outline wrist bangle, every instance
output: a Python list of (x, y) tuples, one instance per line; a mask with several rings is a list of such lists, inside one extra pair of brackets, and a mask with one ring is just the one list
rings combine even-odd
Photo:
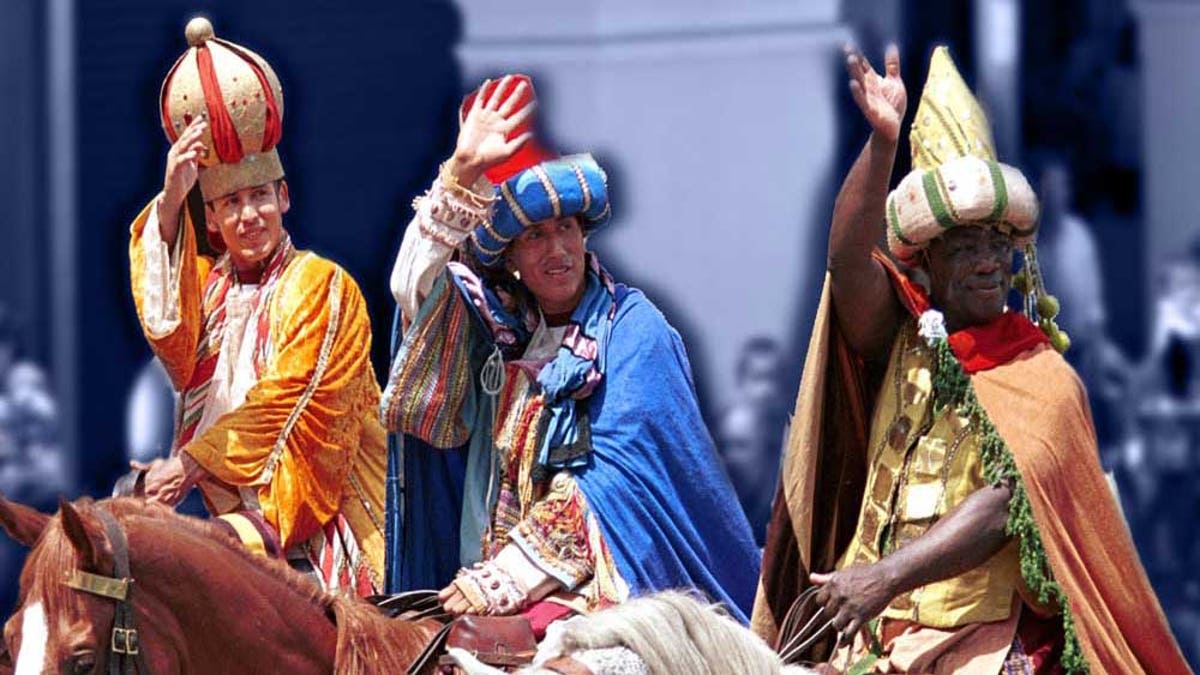
[(478, 194), (471, 188), (460, 184), (456, 175), (450, 169), (450, 160), (439, 165), (439, 178), (447, 191), (476, 208), (485, 210), (495, 199), (495, 194), (485, 195)]

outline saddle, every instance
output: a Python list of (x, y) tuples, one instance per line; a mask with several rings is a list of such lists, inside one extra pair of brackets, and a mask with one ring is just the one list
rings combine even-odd
[(487, 665), (506, 670), (526, 665), (532, 661), (537, 649), (537, 642), (530, 621), (525, 616), (508, 616), (498, 617), (467, 615), (455, 618), (443, 610), (434, 590), (418, 590), (387, 596), (367, 598), (387, 616), (408, 621), (431, 619), (441, 622), (443, 626), (409, 668), (408, 675), (433, 675), (440, 672), (449, 672), (454, 662), (445, 655), (447, 649), (453, 647), (465, 650)]

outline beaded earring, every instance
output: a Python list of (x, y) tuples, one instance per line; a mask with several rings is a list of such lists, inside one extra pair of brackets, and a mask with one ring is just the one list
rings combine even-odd
[(1024, 312), (1028, 318), (1036, 323), (1047, 336), (1054, 347), (1061, 355), (1069, 349), (1071, 342), (1068, 332), (1060, 328), (1055, 321), (1060, 309), (1059, 299), (1045, 290), (1044, 280), (1039, 267), (1035, 245), (1031, 243), (1022, 248), (1025, 264), (1021, 272), (1013, 277), (1013, 287), (1023, 296)]

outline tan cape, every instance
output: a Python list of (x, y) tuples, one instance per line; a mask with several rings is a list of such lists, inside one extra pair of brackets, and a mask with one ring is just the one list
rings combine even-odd
[[(970, 376), (978, 400), (1009, 447), (1022, 477), (1053, 574), (1069, 599), (1081, 648), (1093, 673), (1190, 673), (1138, 558), (1119, 508), (1102, 472), (1086, 392), (1072, 368), (1046, 344), (1024, 352), (1009, 363)], [(879, 380), (851, 350), (834, 321), (828, 274), (810, 340), (767, 541), (751, 627), (768, 642), (775, 641), (780, 623), (796, 596), (809, 586), (809, 571), (830, 571), (854, 534), (867, 471), (867, 432)]]

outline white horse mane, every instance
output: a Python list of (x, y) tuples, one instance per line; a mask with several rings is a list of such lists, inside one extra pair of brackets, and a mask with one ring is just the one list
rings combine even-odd
[[(763, 640), (733, 619), (719, 606), (702, 601), (693, 594), (679, 591), (667, 591), (632, 599), (621, 605), (591, 615), (577, 617), (552, 626), (539, 650), (533, 666), (519, 672), (534, 675), (551, 672), (537, 667), (548, 659), (570, 654), (592, 667), (596, 661), (587, 657), (604, 649), (610, 662), (614, 647), (634, 653), (641, 666), (630, 670), (629, 659), (617, 659), (612, 672), (663, 675), (682, 673), (701, 675), (724, 675), (731, 673), (796, 675), (813, 671), (796, 666), (784, 666), (779, 657)], [(459, 650), (452, 650), (462, 669), (470, 675), (486, 675), (500, 672), (482, 664)], [(603, 667), (596, 675), (605, 675)]]

